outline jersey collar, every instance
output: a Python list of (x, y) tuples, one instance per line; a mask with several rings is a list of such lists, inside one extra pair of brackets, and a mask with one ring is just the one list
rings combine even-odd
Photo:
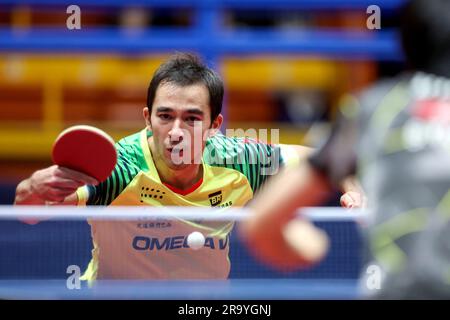
[[(152, 135), (146, 128), (141, 131), (141, 135), (140, 139), (141, 147), (143, 151), (144, 157), (149, 169), (148, 173), (153, 179), (159, 183), (162, 183), (155, 165), (150, 149), (148, 142), (148, 138)], [(201, 164), (203, 168), (203, 174), (201, 179), (190, 188), (187, 190), (179, 190), (180, 192), (173, 190), (172, 191), (182, 194), (188, 191), (186, 194), (190, 193), (194, 191), (199, 188), (205, 179), (209, 174), (209, 167), (205, 164), (202, 156)], [(170, 186), (171, 189), (175, 187)]]

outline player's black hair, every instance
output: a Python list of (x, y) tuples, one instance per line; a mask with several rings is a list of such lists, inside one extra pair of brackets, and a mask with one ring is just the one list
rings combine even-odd
[(177, 53), (171, 57), (156, 70), (148, 88), (147, 101), (147, 106), (151, 112), (157, 89), (161, 83), (170, 83), (179, 86), (187, 86), (195, 84), (202, 83), (207, 87), (209, 94), (209, 103), (211, 111), (211, 121), (215, 120), (217, 116), (221, 113), (224, 91), (223, 81), (217, 73), (202, 63), (198, 57), (192, 54), (184, 53)]
[(438, 75), (450, 77), (450, 0), (410, 0), (404, 5), (401, 16), (401, 35), (403, 47), (409, 68), (419, 71), (430, 72)]

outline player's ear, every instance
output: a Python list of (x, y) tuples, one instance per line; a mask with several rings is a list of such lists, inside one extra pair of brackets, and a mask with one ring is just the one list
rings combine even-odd
[(213, 135), (217, 133), (220, 129), (223, 122), (223, 117), (220, 113), (212, 122), (211, 127), (211, 135)]
[(143, 115), (147, 129), (150, 130), (151, 130), (150, 112), (150, 111), (148, 107), (144, 107), (143, 110)]

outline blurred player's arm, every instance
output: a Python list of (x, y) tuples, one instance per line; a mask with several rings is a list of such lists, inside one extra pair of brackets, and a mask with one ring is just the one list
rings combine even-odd
[[(355, 176), (349, 176), (343, 180), (340, 184), (340, 191), (343, 193), (340, 199), (340, 203), (342, 207), (347, 208), (363, 208), (366, 204), (366, 199), (364, 191), (359, 182)], [(299, 145), (294, 145), (280, 144), (281, 153), (286, 163), (286, 167), (296, 167), (307, 160), (316, 150), (315, 148)]]
[(99, 184), (96, 180), (82, 173), (66, 168), (53, 165), (53, 166), (34, 172), (31, 176), (18, 184), (16, 191), (14, 205), (44, 205), (48, 204), (69, 205), (76, 205), (78, 200), (76, 192), (79, 187), (88, 184)]
[(336, 123), (326, 142), (320, 149), (310, 153), (297, 165), (291, 165), (285, 158), (293, 153), (284, 152), (282, 146), (281, 154), (286, 164), (283, 170), (276, 176), (272, 178), (251, 203), (249, 217), (240, 224), (243, 237), (247, 240), (250, 249), (256, 253), (267, 263), (282, 270), (308, 266), (318, 262), (322, 259), (328, 250), (328, 238), (324, 232), (315, 226), (305, 218), (296, 218), (296, 212), (298, 208), (316, 206), (322, 203), (329, 197), (330, 193), (342, 187), (347, 191), (354, 192), (358, 191), (358, 184), (353, 180), (347, 179), (355, 174), (356, 168), (356, 159), (355, 148), (356, 138), (355, 121), (343, 118)]
[(264, 187), (250, 204), (251, 215), (241, 225), (240, 231), (250, 247), (267, 263), (282, 270), (312, 265), (321, 260), (327, 251), (328, 247), (328, 239), (325, 233), (305, 219), (294, 219), (297, 208), (318, 205), (326, 199), (332, 189), (328, 182), (305, 161), (299, 166), (295, 168), (285, 168)]
[(288, 165), (289, 165), (294, 162), (300, 163), (301, 162), (307, 159), (315, 150), (314, 148), (306, 146), (300, 145), (284, 144), (280, 144), (281, 153), (283, 157), (287, 164)]

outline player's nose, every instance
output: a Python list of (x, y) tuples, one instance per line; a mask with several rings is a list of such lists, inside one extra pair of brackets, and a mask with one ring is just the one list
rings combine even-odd
[(177, 119), (173, 123), (173, 125), (170, 131), (169, 132), (170, 141), (173, 142), (179, 142), (183, 141), (185, 133), (184, 134), (184, 130), (181, 126), (181, 121)]

